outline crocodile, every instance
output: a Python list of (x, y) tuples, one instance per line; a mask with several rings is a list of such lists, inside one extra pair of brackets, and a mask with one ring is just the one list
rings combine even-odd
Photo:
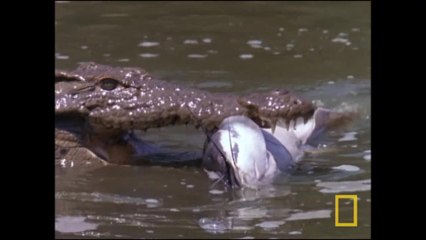
[[(285, 89), (278, 89), (270, 91), (260, 91), (242, 95), (230, 93), (215, 93), (158, 79), (141, 68), (115, 67), (90, 62), (80, 64), (78, 68), (72, 71), (55, 70), (55, 158), (57, 162), (69, 161), (77, 165), (97, 164), (102, 165), (109, 163), (133, 165), (150, 162), (146, 156), (155, 151), (136, 135), (135, 131), (145, 131), (152, 128), (159, 128), (174, 125), (192, 125), (196, 128), (204, 131), (209, 139), (205, 143), (203, 166), (215, 170), (215, 167), (209, 167), (212, 157), (218, 157), (219, 149), (213, 150), (211, 139), (217, 138), (218, 132), (223, 121), (233, 116), (242, 116), (260, 129), (268, 129), (272, 133), (284, 126), (295, 126), (296, 121), (306, 124), (313, 119), (318, 109), (312, 102), (304, 99)], [(327, 117), (327, 121), (321, 126), (329, 127), (338, 123), (346, 122), (350, 118), (337, 115)]]

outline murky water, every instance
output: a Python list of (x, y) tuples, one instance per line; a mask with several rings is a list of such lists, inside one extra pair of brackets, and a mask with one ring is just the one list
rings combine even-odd
[[(142, 67), (162, 79), (214, 91), (247, 92), (264, 89), (288, 88), (329, 107), (336, 108), (359, 109), (363, 117), (343, 131), (330, 132), (330, 137), (322, 142), (323, 150), (306, 156), (298, 172), (289, 179), (278, 179), (276, 184), (256, 192), (249, 190), (228, 190), (220, 183), (214, 184), (201, 169), (193, 167), (176, 168), (155, 166), (151, 167), (110, 166), (87, 171), (70, 167), (56, 166), (56, 238), (104, 237), (149, 238), (368, 238), (371, 232), (370, 103), (370, 6), (368, 2), (288, 3), (279, 2), (217, 3), (57, 2), (55, 22), (56, 36), (56, 67), (60, 69), (74, 69), (79, 62), (93, 61), (109, 65)], [(169, 149), (201, 152), (204, 136), (189, 126), (148, 131), (147, 139)], [(358, 227), (335, 227), (335, 194), (356, 194), (358, 198)], [(352, 221), (352, 201), (341, 200), (339, 207), (342, 222)]]

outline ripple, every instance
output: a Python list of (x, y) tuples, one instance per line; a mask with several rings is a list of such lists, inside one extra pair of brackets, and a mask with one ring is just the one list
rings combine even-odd
[(366, 154), (368, 155), (363, 156), (363, 159), (367, 161), (371, 161), (371, 154)]
[(121, 62), (128, 62), (131, 60), (127, 58), (121, 58), (123, 59), (119, 59), (116, 61)]
[(186, 57), (191, 58), (200, 59), (205, 58), (209, 55), (206, 54), (190, 54)]
[(69, 56), (60, 54), (61, 53), (56, 53), (55, 55), (56, 59), (62, 60), (66, 60), (69, 59)]
[[(228, 81), (229, 82), (213, 81), (206, 81), (208, 82), (204, 82), (197, 84), (198, 89), (199, 88), (221, 88), (232, 87), (233, 85), (232, 83)], [(210, 177), (209, 175), (209, 178), (213, 179), (213, 180), (218, 178), (217, 175), (210, 174), (213, 175)]]
[(331, 169), (340, 170), (351, 172), (355, 172), (360, 170), (360, 168), (356, 166), (352, 165), (339, 165), (341, 166), (331, 167), (333, 168)]
[(240, 58), (245, 60), (247, 59), (251, 59), (255, 56), (252, 54), (242, 54), (241, 53)]
[[(266, 208), (262, 207), (241, 207), (243, 208), (239, 208), (232, 211), (231, 212), (232, 215), (238, 217), (238, 219), (250, 220), (255, 219), (259, 219), (267, 217), (268, 213), (268, 211)], [(248, 200), (251, 198), (249, 197), (250, 198), (245, 198)]]
[(250, 45), (261, 45), (262, 43), (262, 41), (260, 40), (251, 40), (247, 41), (247, 44)]
[(154, 58), (159, 56), (159, 54), (151, 53), (143, 53), (139, 55), (140, 57), (145, 58)]
[(315, 186), (323, 188), (319, 192), (326, 193), (334, 193), (349, 192), (366, 191), (370, 191), (371, 187), (371, 179), (366, 179), (368, 180), (351, 181), (333, 182), (323, 182), (316, 184), (318, 185)]
[(64, 233), (74, 233), (81, 232), (89, 230), (95, 230), (98, 226), (98, 224), (91, 223), (85, 222), (86, 217), (80, 216), (65, 216), (61, 217), (57, 217), (55, 221), (55, 231), (61, 232)]
[(54, 195), (56, 199), (72, 200), (77, 200), (81, 202), (96, 202), (105, 203), (124, 204), (141, 205), (154, 204), (157, 206), (161, 206), (161, 201), (156, 199), (146, 199), (135, 197), (124, 196), (116, 194), (108, 194), (96, 192), (87, 193), (85, 192), (75, 193), (77, 192), (58, 192)]
[(207, 52), (212, 54), (216, 54), (219, 52), (216, 50), (209, 50)]
[(264, 221), (264, 222), (257, 224), (254, 226), (258, 226), (264, 229), (270, 229), (279, 227), (279, 226), (284, 224), (286, 222), (284, 221)]
[(214, 180), (219, 179), (220, 177), (218, 174), (213, 171), (210, 171), (204, 170), (207, 174), (209, 178), (209, 179)]
[(262, 48), (262, 45), (261, 47), (262, 41), (260, 40), (250, 40), (246, 42), (247, 44), (253, 48)]
[(192, 39), (188, 39), (184, 40), (183, 44), (198, 44), (198, 40)]
[(335, 37), (337, 38), (333, 38), (331, 41), (331, 42), (336, 43), (344, 43), (344, 44), (349, 46), (350, 44), (351, 46), (351, 43), (348, 39), (340, 37)]
[(153, 227), (157, 225), (159, 223), (170, 222), (170, 221), (166, 216), (162, 215), (148, 214), (133, 213), (131, 214), (121, 214), (118, 216), (114, 216), (92, 215), (87, 215), (88, 219), (98, 221), (96, 222), (101, 222), (113, 224), (117, 224), (130, 226), (145, 227)]
[(143, 42), (142, 42), (139, 44), (137, 45), (140, 47), (151, 47), (161, 45), (157, 42), (153, 42), (145, 41)]
[(302, 220), (315, 219), (330, 218), (331, 216), (331, 210), (326, 209), (324, 210), (318, 210), (305, 212), (295, 213), (286, 219), (288, 221)]
[(99, 16), (104, 17), (127, 17), (130, 15), (126, 13), (105, 13), (107, 14), (102, 14)]
[(344, 136), (337, 140), (340, 142), (350, 141), (354, 141), (357, 140), (356, 136), (354, 136), (358, 133), (356, 132), (348, 132), (344, 134)]
[(225, 191), (214, 189), (213, 189), (209, 191), (210, 194), (219, 195), (219, 194), (223, 194), (224, 192)]
[(205, 43), (211, 43), (212, 41), (212, 39), (210, 38), (205, 38), (201, 40)]
[(201, 228), (207, 232), (214, 234), (223, 233), (228, 229), (227, 224), (222, 220), (218, 220), (207, 218), (202, 218), (198, 220), (198, 224)]
[(151, 204), (159, 204), (159, 201), (156, 199), (145, 199), (145, 202)]

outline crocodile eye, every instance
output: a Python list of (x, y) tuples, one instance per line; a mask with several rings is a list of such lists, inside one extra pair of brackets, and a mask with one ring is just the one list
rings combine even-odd
[(110, 78), (105, 78), (100, 81), (100, 85), (102, 89), (110, 91), (114, 89), (118, 86), (119, 82), (117, 80)]

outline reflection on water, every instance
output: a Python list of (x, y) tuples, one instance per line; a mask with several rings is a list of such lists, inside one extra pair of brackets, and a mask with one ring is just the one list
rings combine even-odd
[[(331, 132), (327, 138), (320, 139), (320, 149), (310, 149), (296, 173), (289, 178), (280, 176), (275, 184), (258, 191), (245, 189), (231, 190), (209, 178), (205, 172), (195, 167), (147, 167), (109, 166), (93, 169), (84, 169), (66, 164), (56, 166), (55, 223), (56, 237), (195, 238), (370, 238), (371, 169), (370, 114), (370, 8), (369, 2), (321, 2), (311, 3), (289, 2), (184, 3), (124, 2), (56, 2), (55, 27), (56, 67), (60, 69), (74, 69), (77, 63), (91, 61), (109, 65), (142, 67), (161, 79), (213, 91), (244, 93), (279, 88), (289, 88), (317, 104), (340, 110), (357, 110), (361, 116), (349, 128)], [(188, 126), (147, 131), (144, 137), (147, 141), (175, 151), (190, 151), (200, 155), (204, 138), (202, 133)], [(358, 194), (359, 224), (357, 228), (334, 228), (334, 197), (335, 193)], [(351, 205), (340, 206), (343, 215), (352, 211)]]
[(55, 229), (56, 231), (64, 233), (77, 233), (85, 231), (92, 230), (96, 229), (98, 225), (97, 224), (89, 223), (85, 222), (85, 217), (79, 216), (66, 216), (62, 217), (58, 217), (56, 218)]
[(316, 185), (323, 188), (319, 192), (326, 193), (340, 193), (351, 192), (370, 191), (371, 189), (371, 179), (366, 179), (368, 180), (352, 181), (331, 182), (321, 182)]

